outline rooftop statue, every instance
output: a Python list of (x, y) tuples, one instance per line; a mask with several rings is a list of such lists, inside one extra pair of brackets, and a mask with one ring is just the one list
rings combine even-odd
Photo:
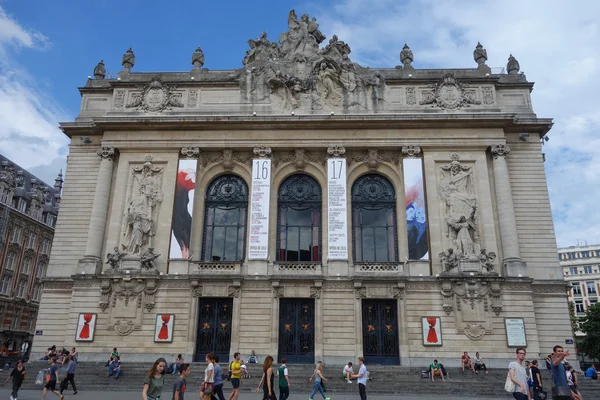
[(125, 69), (130, 70), (135, 64), (135, 56), (131, 48), (129, 48), (123, 56), (122, 59), (122, 64), (124, 68)]
[(520, 72), (520, 67), (519, 63), (516, 59), (512, 54), (510, 54), (506, 68), (509, 75), (513, 75), (518, 74), (519, 70)]
[(101, 60), (96, 66), (93, 73), (96, 80), (101, 80), (105, 79), (106, 75), (106, 69), (103, 60)]
[(192, 65), (194, 65), (194, 68), (199, 69), (204, 65), (204, 55), (201, 48), (197, 47), (192, 56)]
[(486, 62), (488, 58), (486, 48), (485, 50), (479, 41), (473, 53), (474, 60), (480, 65), (485, 63)]
[(404, 67), (412, 66), (411, 65), (411, 64), (414, 60), (413, 53), (407, 44), (405, 44), (400, 54), (400, 60)]

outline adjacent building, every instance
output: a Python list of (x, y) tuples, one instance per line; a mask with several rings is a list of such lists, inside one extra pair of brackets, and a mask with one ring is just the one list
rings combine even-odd
[(56, 179), (54, 187), (50, 187), (27, 171), (21, 168), (0, 154), (0, 341), (4, 353), (27, 356), (33, 338), (42, 290), (42, 282), (47, 270), (58, 212), (63, 181), (60, 172)]
[(455, 366), (464, 350), (483, 352), (488, 363), (504, 368), (518, 346), (526, 346), (529, 354), (548, 354), (554, 345), (572, 341), (566, 287), (558, 261), (541, 144), (553, 120), (536, 116), (529, 96), (534, 84), (519, 72), (519, 62), (511, 55), (505, 70), (491, 70), (481, 43), (473, 51), (474, 69), (417, 69), (412, 62), (419, 59), (407, 45), (400, 52), (400, 67), (366, 68), (350, 60), (350, 46), (335, 35), (327, 42), (314, 19), (289, 12), (287, 30), (273, 43), (265, 34), (252, 41), (237, 70), (215, 71), (204, 68), (205, 56), (199, 47), (193, 54), (190, 72), (137, 72), (133, 50), (125, 52), (119, 77), (107, 79), (102, 61), (80, 91), (82, 99), (80, 115), (60, 127), (72, 141), (52, 257), (44, 283), (40, 313), (53, 317), (38, 319), (33, 353), (40, 356), (50, 346), (77, 346), (81, 360), (102, 360), (117, 343), (130, 360), (154, 361), (157, 356), (182, 353), (189, 359), (202, 360), (210, 350), (226, 361), (234, 352), (268, 354), (296, 363), (324, 362), (342, 364), (362, 354), (369, 363), (427, 366), (433, 358)]
[[(564, 278), (571, 286), (568, 292), (568, 300), (573, 303), (574, 307), (575, 315), (579, 317), (584, 316), (589, 307), (597, 303), (600, 290), (600, 245), (573, 246), (558, 249), (559, 261), (563, 270)], [(583, 335), (581, 332), (575, 332), (576, 336)]]

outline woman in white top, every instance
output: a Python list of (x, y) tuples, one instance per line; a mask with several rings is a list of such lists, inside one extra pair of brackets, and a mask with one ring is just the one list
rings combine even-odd
[(215, 356), (212, 352), (206, 355), (206, 361), (208, 364), (206, 369), (201, 391), (201, 398), (206, 400), (210, 400), (213, 392), (214, 384), (214, 360)]

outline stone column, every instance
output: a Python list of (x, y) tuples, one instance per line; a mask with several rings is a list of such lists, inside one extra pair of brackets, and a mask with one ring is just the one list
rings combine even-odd
[(79, 261), (78, 273), (99, 274), (102, 268), (102, 249), (105, 230), (107, 221), (110, 192), (113, 172), (114, 162), (118, 151), (113, 147), (99, 147), (96, 153), (101, 159), (96, 184), (95, 192), (88, 231), (85, 254), (83, 259)]
[(493, 157), (493, 170), (498, 213), (499, 217), (500, 233), (502, 247), (504, 271), (506, 276), (526, 276), (526, 266), (521, 260), (519, 249), (518, 237), (511, 186), (506, 158), (510, 151), (508, 145), (502, 144), (491, 146), (491, 153)]

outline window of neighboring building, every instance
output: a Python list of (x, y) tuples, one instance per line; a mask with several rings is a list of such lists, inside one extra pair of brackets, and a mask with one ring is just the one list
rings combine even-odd
[(9, 200), (10, 193), (9, 189), (4, 188), (0, 193), (0, 202), (6, 204), (8, 203), (8, 198)]
[(33, 232), (29, 232), (27, 242), (27, 248), (35, 248), (37, 238), (37, 234)]
[(41, 284), (36, 284), (34, 285), (33, 296), (33, 300), (38, 302), (40, 301), (42, 288)]
[(584, 258), (589, 258), (590, 256), (590, 252), (588, 251), (585, 251), (581, 252), (581, 257)]
[(373, 174), (367, 174), (356, 180), (352, 186), (351, 192), (352, 200), (353, 242), (353, 253), (355, 262), (398, 262), (397, 237), (397, 223), (395, 190), (390, 181), (381, 175)]
[(43, 254), (47, 254), (49, 253), (50, 245), (50, 239), (46, 238), (45, 238), (42, 240), (42, 244), (40, 252)]
[(37, 266), (36, 273), (36, 278), (43, 278), (45, 275), (46, 268), (46, 264), (43, 262), (39, 262)]
[(31, 272), (33, 261), (30, 257), (26, 257), (23, 261), (21, 271), (21, 273), (26, 274), (30, 274)]
[(17, 209), (22, 212), (25, 213), (27, 208), (27, 203), (25, 199), (21, 198), (20, 200), (19, 198)]
[(5, 263), (5, 268), (8, 270), (14, 270), (16, 265), (17, 253), (13, 251), (9, 251), (6, 256)]
[(575, 301), (575, 309), (576, 313), (583, 313), (585, 312), (585, 308), (583, 302), (583, 301), (579, 300), (581, 301)]
[(595, 282), (586, 282), (587, 290), (587, 294), (590, 295), (597, 295), (597, 292)]
[(12, 229), (11, 237), (11, 241), (17, 243), (21, 242), (20, 241), (22, 229), (20, 226), (16, 225), (14, 225)]
[(13, 318), (11, 322), (11, 329), (18, 329), (20, 325), (21, 316), (22, 310), (16, 309), (15, 309), (13, 314)]
[(46, 217), (46, 224), (49, 226), (53, 227), (55, 222), (55, 218), (57, 218), (52, 214), (48, 213)]
[(572, 282), (572, 290), (573, 296), (581, 296), (582, 292), (581, 291), (581, 287), (579, 282)]
[(587, 274), (591, 274), (592, 272), (592, 266), (584, 266), (584, 273)]
[(589, 300), (590, 306), (596, 305), (598, 301), (597, 298), (594, 298)]
[(3, 294), (8, 295), (12, 285), (12, 275), (10, 274), (4, 273), (1, 279), (0, 280), (0, 293)]
[(20, 298), (24, 298), (26, 294), (27, 284), (27, 280), (25, 279), (20, 279), (17, 288), (17, 292), (16, 296)]
[(576, 275), (578, 271), (577, 267), (569, 267), (569, 274), (572, 275)]
[(248, 187), (246, 183), (241, 177), (234, 175), (224, 175), (215, 179), (209, 186), (207, 190), (204, 220), (204, 233), (202, 257), (206, 261), (226, 261), (231, 262), (244, 260), (248, 197)]
[(566, 254), (568, 259), (572, 259), (576, 258), (575, 255), (575, 253), (568, 253)]
[(37, 320), (36, 316), (37, 317), (36, 313), (32, 311), (31, 310), (29, 316), (28, 321), (28, 325), (27, 330), (30, 331), (34, 330), (36, 321)]
[(289, 177), (282, 182), (278, 192), (278, 220), (277, 243), (277, 261), (300, 261), (313, 262), (321, 260), (321, 201), (322, 197), (320, 185), (314, 178), (303, 174), (297, 174)]

